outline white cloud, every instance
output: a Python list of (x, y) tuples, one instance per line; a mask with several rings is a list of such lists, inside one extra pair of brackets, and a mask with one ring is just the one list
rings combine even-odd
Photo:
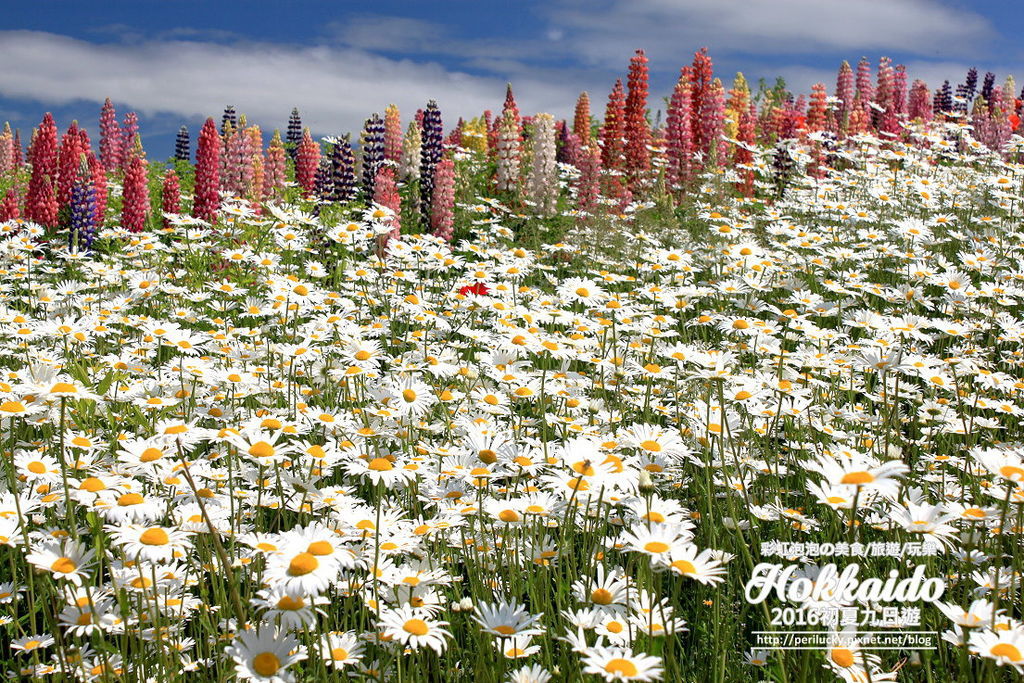
[[(33, 99), (53, 106), (80, 101), (102, 102), (107, 96), (146, 115), (173, 114), (192, 119), (219, 114), (228, 103), (267, 130), (283, 126), (293, 105), (299, 107), (305, 124), (319, 135), (360, 129), (367, 115), (395, 102), (407, 117), (431, 99), (437, 100), (448, 125), (459, 116), (477, 116), (485, 109), (499, 110), (504, 97), (505, 78), (475, 76), (443, 68), (438, 64), (384, 58), (356, 48), (310, 47), (244, 42), (221, 43), (163, 40), (135, 43), (95, 44), (51, 33), (27, 31), (0, 31), (0, 94), (8, 97)], [(575, 94), (560, 84), (518, 77), (514, 87), (523, 112), (547, 111), (560, 116), (569, 115)]]
[(680, 59), (701, 45), (709, 46), (713, 55), (720, 51), (754, 54), (819, 54), (823, 52), (897, 51), (922, 55), (942, 53), (945, 57), (974, 54), (979, 44), (995, 35), (990, 23), (978, 13), (946, 6), (934, 0), (669, 0), (554, 0), (545, 11), (553, 24), (564, 30), (565, 36), (582, 57), (598, 64), (622, 62), (622, 45), (644, 46), (651, 57)]

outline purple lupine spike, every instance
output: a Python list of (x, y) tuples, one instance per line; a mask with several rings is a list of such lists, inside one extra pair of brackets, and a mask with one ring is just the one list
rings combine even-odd
[(73, 251), (89, 251), (95, 238), (95, 193), (91, 179), (78, 178), (72, 186), (70, 196), (70, 216), (69, 249)]
[(182, 161), (189, 161), (191, 156), (190, 143), (190, 138), (188, 129), (185, 125), (181, 125), (177, 134), (175, 144), (175, 159)]
[(420, 161), (420, 180), (421, 208), (424, 212), (425, 217), (429, 220), (435, 181), (434, 177), (436, 168), (441, 159), (443, 151), (442, 139), (443, 135), (443, 129), (441, 113), (435, 100), (430, 100), (423, 114), (422, 129), (422, 137)]
[(349, 141), (346, 137), (335, 144), (331, 152), (331, 170), (333, 189), (331, 198), (335, 201), (348, 202), (354, 199), (356, 185), (354, 155)]
[(373, 199), (377, 174), (384, 159), (385, 128), (383, 119), (375, 112), (370, 118), (365, 121), (364, 128), (360, 136), (360, 142), (362, 162), (362, 190), (364, 198), (369, 202)]

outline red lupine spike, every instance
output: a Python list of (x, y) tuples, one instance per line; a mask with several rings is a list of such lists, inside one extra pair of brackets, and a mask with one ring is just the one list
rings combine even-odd
[(198, 140), (195, 176), (195, 185), (193, 211), (194, 216), (212, 223), (216, 221), (218, 211), (220, 207), (219, 184), (219, 170), (221, 150), (221, 139), (212, 116), (205, 121)]
[[(164, 175), (162, 183), (161, 200), (161, 211), (165, 214), (176, 214), (180, 213), (180, 181), (174, 169), (170, 169)], [(171, 221), (165, 216), (163, 219), (163, 224), (165, 228), (171, 228)]]
[(66, 132), (62, 137), (58, 154), (57, 197), (59, 207), (67, 205), (70, 199), (72, 186), (78, 178), (78, 174), (81, 163), (81, 156), (84, 152), (77, 122), (73, 122)]
[(604, 123), (599, 132), (602, 149), (602, 166), (607, 170), (621, 170), (623, 165), (625, 122), (625, 98), (621, 79), (617, 79), (614, 87), (608, 98)]
[(296, 161), (296, 180), (307, 196), (313, 192), (315, 184), (316, 171), (319, 164), (320, 152), (319, 145), (312, 139), (309, 129), (305, 128), (302, 140), (299, 145)]
[(809, 132), (824, 130), (827, 125), (827, 93), (826, 86), (822, 83), (816, 83), (812, 87), (811, 103), (807, 113), (806, 126)]
[(637, 50), (630, 63), (628, 81), (628, 93), (625, 104), (625, 161), (631, 184), (635, 184), (638, 178), (650, 169), (650, 153), (648, 148), (651, 140), (650, 127), (646, 118), (649, 73), (647, 65), (648, 61), (643, 50)]
[(103, 163), (94, 155), (90, 153), (88, 159), (89, 169), (94, 196), (94, 206), (93, 221), (97, 229), (101, 228), (104, 224), (106, 216), (106, 211), (108, 195), (107, 182), (107, 172)]
[(142, 157), (136, 154), (131, 156), (126, 165), (123, 182), (123, 199), (121, 219), (122, 226), (132, 232), (140, 232), (144, 229), (150, 210), (149, 195), (146, 171), (147, 163)]

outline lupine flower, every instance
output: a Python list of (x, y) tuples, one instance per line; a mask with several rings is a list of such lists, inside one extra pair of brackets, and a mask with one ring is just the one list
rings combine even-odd
[(126, 165), (129, 163), (132, 152), (140, 143), (139, 136), (138, 117), (134, 110), (125, 114), (121, 127), (121, 146), (120, 167), (123, 172), (126, 168)]
[(807, 130), (811, 132), (823, 130), (827, 127), (827, 92), (825, 84), (819, 82), (812, 86), (811, 104), (808, 110), (806, 122)]
[(435, 187), (430, 215), (430, 222), (432, 233), (450, 242), (453, 236), (454, 182), (455, 178), (454, 171), (454, 164), (451, 159), (445, 158), (436, 166)]
[(590, 102), (588, 93), (584, 91), (579, 96), (577, 100), (574, 112), (573, 132), (578, 139), (581, 146), (585, 147), (589, 146), (591, 139), (591, 125)]
[(840, 130), (845, 130), (848, 116), (853, 104), (855, 91), (854, 82), (854, 74), (849, 62), (844, 60), (841, 65), (837, 76), (835, 96), (839, 101), (837, 113), (837, 122)]
[(688, 66), (682, 69), (668, 106), (666, 121), (666, 155), (667, 159), (666, 180), (670, 189), (675, 190), (689, 182), (693, 174), (693, 163), (694, 141), (691, 127), (692, 115), (692, 69)]
[(222, 135), (226, 134), (230, 130), (237, 130), (239, 126), (236, 111), (233, 105), (227, 105), (224, 110), (222, 117), (221, 127), (220, 128)]
[(107, 180), (107, 171), (105, 165), (94, 155), (90, 154), (88, 160), (93, 191), (93, 199), (95, 208), (94, 219), (94, 225), (98, 227), (102, 227), (105, 221), (108, 195)]
[(298, 147), (302, 140), (303, 134), (303, 128), (299, 112), (297, 108), (293, 108), (288, 121), (285, 140), (289, 154), (295, 159)]
[[(180, 211), (180, 182), (175, 170), (171, 169), (164, 174), (162, 183), (161, 200), (161, 211), (165, 214), (178, 214)], [(171, 228), (171, 220), (165, 217), (162, 222), (165, 228)]]
[(520, 135), (514, 114), (507, 110), (498, 123), (497, 160), (495, 181), (497, 190), (505, 192), (514, 191), (518, 188), (520, 168), (519, 142)]
[(355, 162), (350, 143), (347, 139), (341, 139), (334, 145), (331, 154), (331, 164), (333, 188), (332, 200), (342, 202), (347, 202), (354, 199), (356, 191)]
[(262, 196), (269, 200), (279, 199), (283, 191), (286, 171), (285, 149), (279, 131), (275, 130), (271, 141), (265, 153), (263, 168), (264, 175), (262, 189)]
[(378, 172), (385, 158), (385, 124), (378, 114), (374, 113), (365, 123), (360, 138), (360, 143), (362, 162), (362, 184), (363, 196), (369, 201), (374, 197), (374, 186)]
[(117, 120), (115, 109), (110, 98), (106, 98), (100, 114), (99, 124), (101, 133), (100, 148), (100, 158), (105, 167), (109, 169), (120, 168), (122, 149), (122, 139), (120, 127)]
[(651, 140), (650, 129), (646, 116), (648, 88), (648, 61), (642, 50), (637, 50), (630, 63), (628, 79), (628, 93), (626, 98), (624, 111), (625, 159), (626, 168), (633, 182), (650, 168), (650, 154), (648, 148)]
[(182, 125), (177, 134), (175, 144), (175, 159), (181, 161), (189, 161), (191, 157), (190, 142), (190, 138), (187, 126)]
[(0, 221), (7, 221), (16, 219), (20, 217), (20, 198), (17, 189), (12, 187), (6, 191), (3, 199), (0, 203)]
[(529, 142), (531, 153), (531, 163), (526, 186), (528, 198), (534, 203), (537, 214), (543, 216), (554, 216), (559, 188), (558, 184), (555, 158), (554, 119), (550, 114), (545, 113), (534, 116), (532, 133)]
[(924, 122), (932, 121), (933, 115), (933, 103), (931, 94), (926, 83), (920, 79), (916, 79), (910, 89), (908, 108), (908, 115), (911, 120), (918, 120)]
[(558, 126), (558, 143), (556, 158), (558, 162), (575, 166), (578, 166), (582, 154), (579, 140), (574, 133), (570, 131), (567, 121), (562, 120)]
[(73, 251), (87, 251), (91, 248), (95, 235), (95, 204), (94, 197), (95, 193), (90, 179), (79, 179), (73, 185), (70, 197), (70, 217), (69, 248)]
[(600, 194), (601, 170), (601, 157), (600, 150), (593, 145), (588, 148), (584, 148), (581, 153), (580, 167), (580, 173), (576, 186), (577, 211), (581, 214), (592, 213), (597, 203), (597, 199)]
[(407, 127), (407, 131), (403, 139), (402, 150), (402, 157), (400, 165), (400, 178), (408, 181), (417, 180), (420, 174), (422, 134), (420, 125), (413, 119)]
[(390, 210), (392, 215), (390, 219), (392, 228), (386, 237), (382, 246), (386, 248), (388, 240), (400, 238), (401, 229), (401, 198), (395, 182), (395, 168), (391, 166), (382, 166), (378, 172), (378, 176), (374, 185), (375, 191), (373, 202)]
[(215, 222), (220, 208), (219, 181), (219, 172), (221, 149), (221, 138), (217, 131), (213, 118), (209, 116), (201, 130), (198, 142), (196, 158), (195, 181), (193, 215), (209, 222)]
[(402, 133), (400, 111), (396, 105), (391, 104), (385, 109), (384, 132), (384, 155), (386, 159), (397, 164), (401, 163), (402, 153), (402, 146), (403, 138)]
[(624, 153), (625, 113), (625, 99), (621, 79), (617, 79), (614, 87), (609, 96), (603, 124), (599, 131), (599, 136), (602, 153), (602, 165), (607, 170), (621, 170), (624, 162)]
[(69, 202), (72, 187), (77, 180), (79, 168), (81, 164), (81, 157), (84, 151), (81, 144), (77, 122), (73, 122), (62, 137), (58, 153), (56, 190), (58, 205), (63, 206)]
[(436, 181), (434, 175), (436, 167), (441, 159), (443, 149), (442, 144), (443, 133), (441, 113), (435, 100), (430, 100), (423, 114), (422, 129), (422, 141), (420, 151), (420, 162), (419, 173), (421, 209), (428, 217), (432, 211), (432, 202), (433, 192)]
[(131, 154), (126, 167), (123, 184), (123, 200), (121, 220), (122, 225), (131, 232), (141, 232), (145, 226), (150, 209), (148, 185), (146, 171), (147, 165), (144, 159), (138, 154)]
[(308, 128), (305, 128), (302, 139), (298, 146), (296, 157), (296, 181), (308, 196), (314, 191), (315, 178), (320, 156), (320, 146), (313, 140)]

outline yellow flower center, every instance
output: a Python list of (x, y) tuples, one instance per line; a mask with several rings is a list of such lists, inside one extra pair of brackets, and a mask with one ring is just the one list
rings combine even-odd
[(614, 658), (607, 663), (604, 668), (607, 673), (614, 674), (618, 674), (624, 677), (632, 677), (637, 675), (638, 669), (634, 663), (626, 659), (620, 658)]
[(861, 485), (873, 482), (875, 478), (869, 471), (859, 471), (857, 472), (850, 472), (844, 475), (840, 481), (841, 484), (852, 485)]
[(308, 552), (304, 552), (296, 555), (289, 564), (287, 572), (289, 576), (304, 576), (316, 570), (319, 565), (319, 563), (315, 556)]
[(280, 660), (274, 653), (268, 652), (264, 652), (255, 656), (252, 661), (252, 669), (261, 676), (269, 677), (277, 673), (280, 667)]
[(139, 537), (140, 542), (146, 545), (166, 545), (169, 541), (169, 537), (165, 530), (159, 527), (153, 527), (145, 530)]
[(403, 628), (406, 632), (416, 636), (421, 636), (425, 635), (429, 632), (429, 628), (426, 622), (420, 619), (414, 619), (407, 620), (403, 625)]
[(379, 458), (374, 458), (369, 462), (368, 467), (370, 470), (383, 472), (392, 470), (393, 466), (391, 462), (385, 458), (377, 457)]
[(61, 557), (51, 564), (50, 568), (53, 572), (65, 574), (73, 572), (78, 568), (74, 561), (66, 557)]

